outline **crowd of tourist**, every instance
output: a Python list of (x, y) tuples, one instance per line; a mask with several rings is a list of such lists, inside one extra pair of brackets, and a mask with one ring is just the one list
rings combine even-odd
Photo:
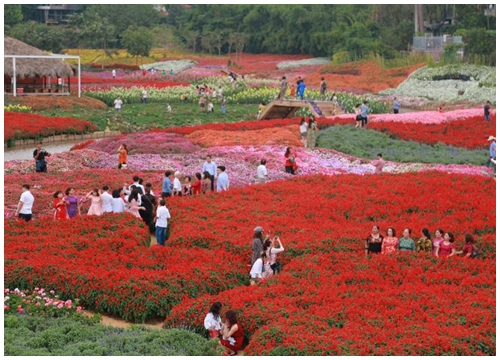
[(419, 238), (416, 243), (412, 237), (412, 230), (408, 228), (403, 229), (402, 237), (398, 239), (396, 231), (393, 227), (388, 227), (385, 238), (380, 232), (379, 226), (373, 225), (371, 234), (365, 240), (365, 254), (389, 254), (398, 251), (408, 251), (425, 252), (437, 257), (451, 257), (457, 255), (461, 255), (472, 258), (479, 256), (479, 252), (474, 243), (474, 237), (470, 234), (465, 234), (464, 243), (464, 248), (460, 251), (456, 251), (455, 238), (451, 232), (445, 232), (441, 229), (436, 229), (433, 240), (430, 233), (427, 228), (422, 228)]

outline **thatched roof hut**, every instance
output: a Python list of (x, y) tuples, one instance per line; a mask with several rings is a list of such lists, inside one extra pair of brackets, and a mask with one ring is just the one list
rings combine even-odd
[[(73, 70), (70, 65), (58, 59), (28, 58), (16, 59), (16, 77), (21, 79), (47, 76), (60, 77), (73, 76)], [(4, 36), (4, 55), (50, 55), (45, 52), (34, 47), (12, 38)], [(4, 58), (4, 75), (11, 77), (13, 76), (13, 69), (12, 58)]]

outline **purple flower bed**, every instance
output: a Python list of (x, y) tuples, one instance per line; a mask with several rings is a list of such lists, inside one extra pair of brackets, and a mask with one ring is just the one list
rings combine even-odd
[(180, 135), (172, 133), (133, 133), (128, 135), (104, 139), (94, 142), (86, 148), (101, 151), (110, 154), (117, 154), (118, 147), (122, 144), (126, 144), (129, 151), (129, 155), (140, 154), (187, 154), (199, 151), (201, 149), (198, 145), (194, 144), (188, 139)]

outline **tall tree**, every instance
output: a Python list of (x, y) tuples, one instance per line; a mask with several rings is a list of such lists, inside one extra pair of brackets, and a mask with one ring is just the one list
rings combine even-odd
[(241, 59), (241, 56), (247, 40), (247, 37), (245, 33), (235, 33), (235, 45), (236, 55), (238, 60)]
[(220, 31), (214, 31), (213, 34), (213, 42), (214, 46), (218, 51), (219, 57), (221, 54), (222, 48), (225, 42), (225, 35), (223, 31), (219, 30)]
[[(116, 42), (115, 31), (117, 30), (107, 17), (102, 17), (98, 12), (86, 12), (81, 14), (75, 14), (69, 18), (69, 25), (76, 28), (82, 39), (86, 41), (94, 48), (103, 49), (106, 54), (111, 45)], [(104, 67), (104, 62), (102, 64)]]
[(187, 31), (184, 37), (185, 37), (186, 42), (188, 47), (192, 47), (193, 52), (197, 51), (196, 50), (197, 41), (199, 36), (199, 31)]
[(139, 56), (145, 57), (149, 56), (154, 40), (153, 33), (146, 28), (142, 27), (131, 27), (122, 33), (122, 43), (126, 48), (129, 54), (136, 57), (136, 64), (137, 66)]

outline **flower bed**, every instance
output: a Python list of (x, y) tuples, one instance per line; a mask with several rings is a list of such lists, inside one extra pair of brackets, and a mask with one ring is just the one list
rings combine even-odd
[(31, 110), (38, 111), (53, 109), (72, 109), (75, 107), (79, 107), (91, 110), (107, 109), (106, 105), (103, 102), (88, 96), (83, 96), (79, 98), (76, 96), (20, 96), (15, 98), (9, 97), (5, 97), (5, 103), (13, 103), (29, 107)]
[[(120, 316), (127, 320), (140, 321), (153, 317), (166, 315), (173, 304), (180, 302), (182, 298), (195, 297), (207, 293), (213, 294), (243, 284), (246, 270), (236, 265), (243, 262), (243, 257), (222, 250), (213, 251), (179, 248), (174, 251), (167, 247), (145, 248), (144, 244), (149, 243), (148, 231), (142, 221), (129, 214), (116, 215), (111, 214), (99, 217), (83, 217), (68, 221), (55, 222), (48, 219), (26, 223), (7, 221), (5, 225), (5, 284), (9, 287), (27, 287), (31, 284), (39, 284), (45, 288), (59, 288), (63, 296), (79, 298), (86, 307), (110, 314)], [(18, 241), (27, 236), (36, 239), (36, 242)], [(226, 259), (224, 268), (213, 259)]]
[[(395, 89), (384, 90), (379, 93), (386, 95), (424, 97), (435, 100), (445, 102), (454, 102), (466, 100), (474, 102), (485, 102), (489, 100), (494, 104), (496, 100), (495, 73), (495, 68), (472, 66), (474, 65), (459, 66), (453, 65), (435, 69), (423, 68), (415, 72)], [(454, 80), (455, 77), (460, 77), (460, 80)], [(469, 78), (467, 82), (461, 78)]]
[[(391, 113), (368, 115), (369, 123), (380, 122), (414, 123), (426, 124), (439, 124), (452, 122), (458, 120), (476, 119), (480, 117), (484, 118), (484, 113), (483, 109), (474, 108), (474, 109), (459, 110), (449, 111), (441, 113), (437, 111), (429, 111), (415, 112), (396, 114), (389, 114)], [(329, 117), (340, 121), (347, 121), (356, 122), (352, 114), (346, 114), (344, 115)], [(496, 119), (496, 112), (494, 109), (491, 113), (493, 119)]]
[(169, 61), (159, 62), (148, 64), (143, 65), (139, 68), (147, 70), (154, 69), (158, 71), (168, 71), (173, 70), (175, 75), (187, 69), (195, 64), (195, 62), (191, 60), (171, 60)]
[(322, 67), (320, 71), (314, 73), (307, 77), (307, 81), (313, 84), (319, 88), (321, 77), (324, 77), (329, 89), (360, 89), (374, 93), (377, 93), (385, 89), (394, 88), (403, 82), (412, 72), (425, 65), (424, 63), (409, 66), (401, 68), (387, 69), (382, 68), (375, 61), (362, 61), (339, 65), (328, 64)]
[[(54, 213), (49, 205), (53, 200), (52, 195), (57, 189), (64, 190), (69, 186), (75, 187), (77, 195), (83, 196), (92, 189), (102, 187), (105, 183), (112, 189), (122, 187), (124, 182), (131, 183), (132, 176), (137, 175), (152, 183), (155, 194), (161, 189), (161, 184), (166, 170), (179, 171), (183, 174), (193, 176), (197, 172), (201, 172), (206, 155), (210, 154), (217, 165), (224, 165), (230, 179), (231, 188), (245, 187), (257, 183), (256, 169), (262, 159), (267, 158), (268, 180), (273, 181), (287, 179), (295, 177), (284, 172), (284, 156), (285, 146), (228, 146), (224, 147), (212, 147), (188, 154), (182, 153), (165, 155), (157, 154), (138, 154), (128, 156), (128, 170), (117, 171), (117, 157), (104, 152), (86, 149), (50, 156), (48, 163), (49, 173), (42, 178), (36, 175), (33, 160), (5, 162), (5, 217), (12, 217), (19, 199), (19, 184), (27, 183), (35, 187), (32, 191), (36, 199), (33, 211), (34, 216), (50, 216)], [(298, 174), (303, 175), (323, 174), (327, 175), (350, 174), (366, 175), (374, 173), (375, 169), (370, 160), (364, 160), (343, 154), (334, 150), (295, 148), (297, 154)], [(384, 167), (384, 173), (404, 173), (438, 171), (444, 174), (469, 174), (487, 177), (491, 176), (491, 170), (483, 166), (425, 164), (413, 163), (401, 164), (387, 161)], [(88, 201), (82, 208), (82, 213), (86, 213), (90, 205)]]
[[(486, 262), (457, 259), (450, 261), (437, 261), (427, 256), (408, 256), (400, 253), (392, 257), (376, 258), (354, 257), (350, 254), (336, 252), (321, 254), (316, 250), (311, 254), (293, 259), (279, 276), (258, 287), (233, 289), (214, 296), (205, 296), (177, 305), (166, 319), (168, 325), (175, 324), (199, 326), (207, 310), (213, 302), (224, 299), (223, 306), (238, 312), (240, 323), (250, 340), (244, 352), (249, 355), (362, 355), (495, 355), (495, 280), (487, 274), (496, 272), (493, 259)], [(475, 316), (469, 316), (472, 307)], [(472, 273), (478, 274), (471, 278)]]
[(332, 61), (328, 58), (320, 57), (316, 58), (313, 58), (300, 60), (292, 61), (284, 61), (277, 64), (277, 68), (279, 69), (283, 69), (297, 67), (310, 66), (323, 65), (328, 64)]
[(442, 143), (460, 148), (475, 149), (483, 149), (489, 146), (487, 139), (490, 135), (496, 136), (495, 114), (492, 114), (492, 121), (485, 121), (484, 116), (475, 116), (462, 120), (455, 120), (451, 122), (447, 122), (435, 124), (429, 124), (422, 126), (421, 124), (394, 122), (376, 122), (370, 123), (369, 128), (375, 130), (383, 132), (405, 140), (428, 144), (435, 144)]
[(196, 131), (186, 136), (186, 138), (203, 147), (242, 145), (279, 145), (299, 147), (303, 145), (297, 133), (297, 126), (291, 125), (292, 126), (274, 128), (252, 131), (222, 131), (204, 130)]
[[(257, 223), (281, 236), (287, 250), (281, 257), (286, 269), (291, 268), (295, 257), (307, 254), (309, 260), (315, 254), (337, 254), (348, 252), (359, 263), (364, 256), (362, 240), (373, 223), (378, 223), (383, 229), (393, 225), (398, 231), (407, 226), (415, 230), (425, 226), (432, 229), (442, 227), (455, 233), (460, 245), (464, 231), (481, 235), (479, 243), (494, 266), (495, 252), (495, 228), (494, 199), (491, 195), (495, 185), (493, 180), (473, 176), (451, 175), (444, 177), (438, 173), (361, 177), (349, 175), (335, 177), (315, 176), (232, 191), (228, 194), (169, 199), (169, 207), (173, 215), (171, 237), (166, 248), (141, 248), (147, 238), (147, 231), (141, 222), (128, 215), (92, 217), (54, 223), (50, 220), (29, 223), (5, 222), (6, 286), (28, 287), (28, 282), (59, 288), (66, 295), (81, 298), (83, 305), (128, 318), (150, 317), (168, 312), (169, 306), (179, 302), (184, 294), (197, 297), (207, 292), (214, 295), (228, 288), (244, 284), (250, 250), (251, 230)], [(98, 172), (79, 176), (77, 182), (106, 184), (112, 174)], [(297, 202), (295, 197), (307, 188), (312, 195), (311, 201)], [(398, 266), (384, 259), (384, 274), (397, 272)], [(437, 192), (440, 200), (433, 206), (422, 206), (421, 198), (434, 198)], [(267, 211), (256, 210), (255, 202), (274, 205)], [(402, 255), (403, 262), (410, 261), (414, 270), (421, 261)], [(37, 239), (36, 243), (20, 241), (28, 233)], [(60, 180), (77, 184), (73, 173)], [(48, 174), (47, 183), (54, 184), (56, 176)], [(438, 265), (431, 273), (447, 270)], [(56, 263), (65, 263), (65, 268), (55, 267)], [(304, 271), (304, 259), (297, 259)], [(220, 268), (220, 259), (224, 259), (225, 266)], [(354, 278), (364, 278), (363, 272)], [(6, 187), (11, 187), (6, 177)], [(198, 317), (203, 315), (187, 312)], [(366, 208), (368, 202), (374, 206)]]
[[(259, 287), (238, 288), (213, 296), (205, 296), (184, 302), (173, 309), (166, 321), (166, 326), (179, 325), (199, 327), (207, 310), (212, 303), (223, 299), (224, 309), (234, 309), (239, 312), (242, 325), (251, 341), (245, 352), (251, 354), (268, 354), (282, 346), (292, 353), (301, 350), (311, 355), (347, 353), (351, 355), (390, 354), (392, 344), (416, 330), (425, 338), (440, 336), (460, 339), (454, 354), (494, 351), (494, 342), (486, 336), (494, 331), (495, 303), (495, 279), (489, 275), (495, 272), (495, 231), (494, 196), (494, 181), (475, 177), (454, 175), (443, 177), (437, 173), (424, 174), (396, 175), (381, 178), (349, 176), (303, 178), (233, 192), (219, 200), (213, 208), (207, 206), (203, 198), (186, 199), (177, 215), (186, 219), (192, 216), (191, 208), (198, 209), (195, 215), (197, 226), (194, 230), (187, 222), (177, 223), (175, 228), (183, 238), (173, 240), (173, 244), (196, 247), (225, 248), (229, 242), (235, 253), (245, 252), (250, 257), (251, 228), (258, 224), (280, 236), (286, 249), (279, 259), (285, 265), (282, 273)], [(363, 241), (374, 223), (384, 230), (393, 225), (399, 235), (404, 227), (413, 228), (415, 238), (423, 226), (432, 230), (441, 227), (456, 234), (458, 248), (462, 247), (464, 231), (479, 234), (478, 246), (488, 254), (486, 261), (457, 258), (436, 260), (425, 254), (404, 254), (364, 258)], [(428, 351), (442, 354), (449, 350), (443, 343), (427, 341), (396, 345), (392, 351), (393, 356), (409, 353), (424, 354)], [(373, 332), (380, 333), (387, 345), (364, 346)], [(478, 336), (487, 346), (470, 347), (461, 334)], [(310, 200), (297, 202), (296, 196), (308, 188)], [(471, 318), (467, 316), (471, 307), (480, 309), (482, 316)], [(256, 210), (255, 203), (273, 205), (265, 211)], [(421, 199), (439, 199), (431, 205), (422, 204)], [(266, 331), (274, 327), (280, 328), (278, 334)], [(220, 237), (221, 232), (231, 232), (231, 237)], [(248, 228), (249, 232), (240, 232), (240, 228)], [(457, 331), (445, 331), (449, 326)], [(373, 307), (387, 310), (373, 311)]]
[(30, 139), (61, 134), (78, 134), (91, 132), (99, 130), (96, 126), (87, 121), (70, 118), (50, 117), (32, 114), (13, 112), (4, 112), (4, 124), (5, 126), (4, 141), (19, 139)]
[(34, 290), (28, 290), (22, 291), (17, 288), (13, 290), (8, 289), (4, 289), (4, 314), (23, 314), (31, 316), (59, 317), (64, 316), (70, 316), (76, 313), (80, 313), (82, 310), (78, 299), (74, 300), (69, 299), (65, 300), (59, 298), (59, 295), (56, 295), (54, 290), (46, 290), (35, 286)]
[(152, 132), (148, 133), (135, 133), (124, 135), (117, 137), (103, 139), (89, 144), (84, 148), (105, 152), (113, 155), (117, 154), (118, 149), (121, 144), (125, 143), (129, 151), (128, 155), (141, 154), (187, 154), (199, 151), (200, 147), (196, 145), (189, 139), (177, 134), (169, 133), (157, 133)]

